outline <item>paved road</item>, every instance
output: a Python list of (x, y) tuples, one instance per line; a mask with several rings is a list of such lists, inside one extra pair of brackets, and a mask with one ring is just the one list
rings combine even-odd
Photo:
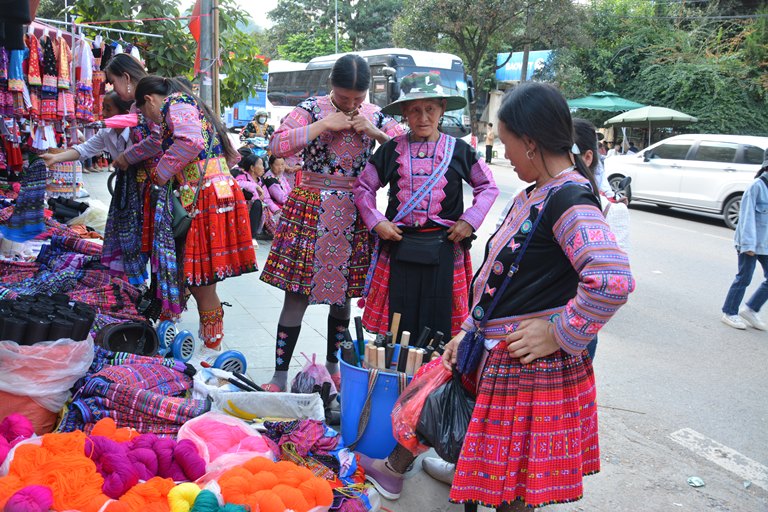
[[(728, 511), (741, 512), (768, 511), (768, 373), (765, 368), (768, 357), (768, 332), (733, 330), (719, 322), (721, 304), (737, 266), (731, 233), (719, 220), (673, 210), (661, 210), (655, 207), (635, 206), (631, 208), (632, 250), (630, 256), (638, 287), (628, 303), (601, 333), (595, 365), (600, 403), (602, 472), (586, 480), (584, 499), (573, 504), (550, 507), (555, 511)], [(251, 376), (261, 382), (270, 374), (274, 331), (282, 295), (252, 274), (222, 283), (221, 296), (236, 305), (228, 311), (227, 346), (247, 352)], [(407, 482), (402, 499), (384, 505), (393, 512), (459, 511), (462, 507), (447, 505), (448, 488), (417, 471)], [(508, 164), (492, 166), (502, 193), (480, 232), (472, 253), (477, 266), (482, 260), (483, 247), (503, 206), (521, 185)], [(323, 352), (326, 308), (316, 307), (308, 309), (300, 350)], [(85, 180), (93, 194), (99, 195), (105, 175), (89, 175)], [(182, 326), (196, 332), (195, 314), (185, 313)], [(689, 476), (699, 476), (707, 484), (699, 489), (688, 486)], [(264, 263), (267, 247), (259, 249), (259, 262)], [(293, 362), (293, 372), (301, 362)]]

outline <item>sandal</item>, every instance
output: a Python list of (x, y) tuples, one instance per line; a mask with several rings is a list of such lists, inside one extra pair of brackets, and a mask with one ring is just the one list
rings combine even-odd
[(284, 392), (284, 390), (280, 389), (278, 385), (276, 384), (271, 383), (267, 383), (260, 386), (264, 391), (269, 392)]

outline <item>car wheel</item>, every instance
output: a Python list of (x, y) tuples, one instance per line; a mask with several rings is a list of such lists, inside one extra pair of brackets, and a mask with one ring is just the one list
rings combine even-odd
[(738, 195), (730, 198), (725, 202), (722, 213), (724, 222), (729, 229), (736, 229), (737, 224), (738, 224), (740, 207), (742, 196)]
[(627, 185), (623, 190), (619, 190), (619, 186), (620, 182), (625, 178), (621, 175), (614, 175), (609, 178), (608, 182), (615, 195), (615, 198), (618, 199), (626, 198), (627, 204), (631, 201), (631, 186)]

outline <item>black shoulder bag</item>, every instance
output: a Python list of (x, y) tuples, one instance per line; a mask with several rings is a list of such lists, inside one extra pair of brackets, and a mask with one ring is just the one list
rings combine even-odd
[(476, 322), (471, 331), (466, 333), (457, 350), (457, 370), (464, 375), (470, 375), (475, 371), (480, 362), (484, 348), (485, 337), (483, 331), (499, 301), (509, 284), (512, 278), (518, 271), (521, 260), (543, 216), (549, 200), (552, 194), (563, 187), (550, 189), (545, 199), (544, 203), (514, 261), (506, 275), (505, 279), (496, 293), (491, 304), (478, 324)]

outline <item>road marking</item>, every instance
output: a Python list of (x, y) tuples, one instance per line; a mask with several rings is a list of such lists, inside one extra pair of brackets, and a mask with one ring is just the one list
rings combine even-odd
[(768, 467), (759, 463), (728, 447), (689, 428), (684, 428), (670, 434), (670, 438), (679, 444), (689, 449), (698, 455), (718, 465), (745, 480), (768, 491)]
[(715, 235), (701, 232), (697, 230), (668, 225), (668, 224), (659, 223), (651, 221), (643, 221), (647, 224), (683, 231), (699, 234), (701, 235), (719, 239), (728, 241), (732, 241), (732, 238)]

